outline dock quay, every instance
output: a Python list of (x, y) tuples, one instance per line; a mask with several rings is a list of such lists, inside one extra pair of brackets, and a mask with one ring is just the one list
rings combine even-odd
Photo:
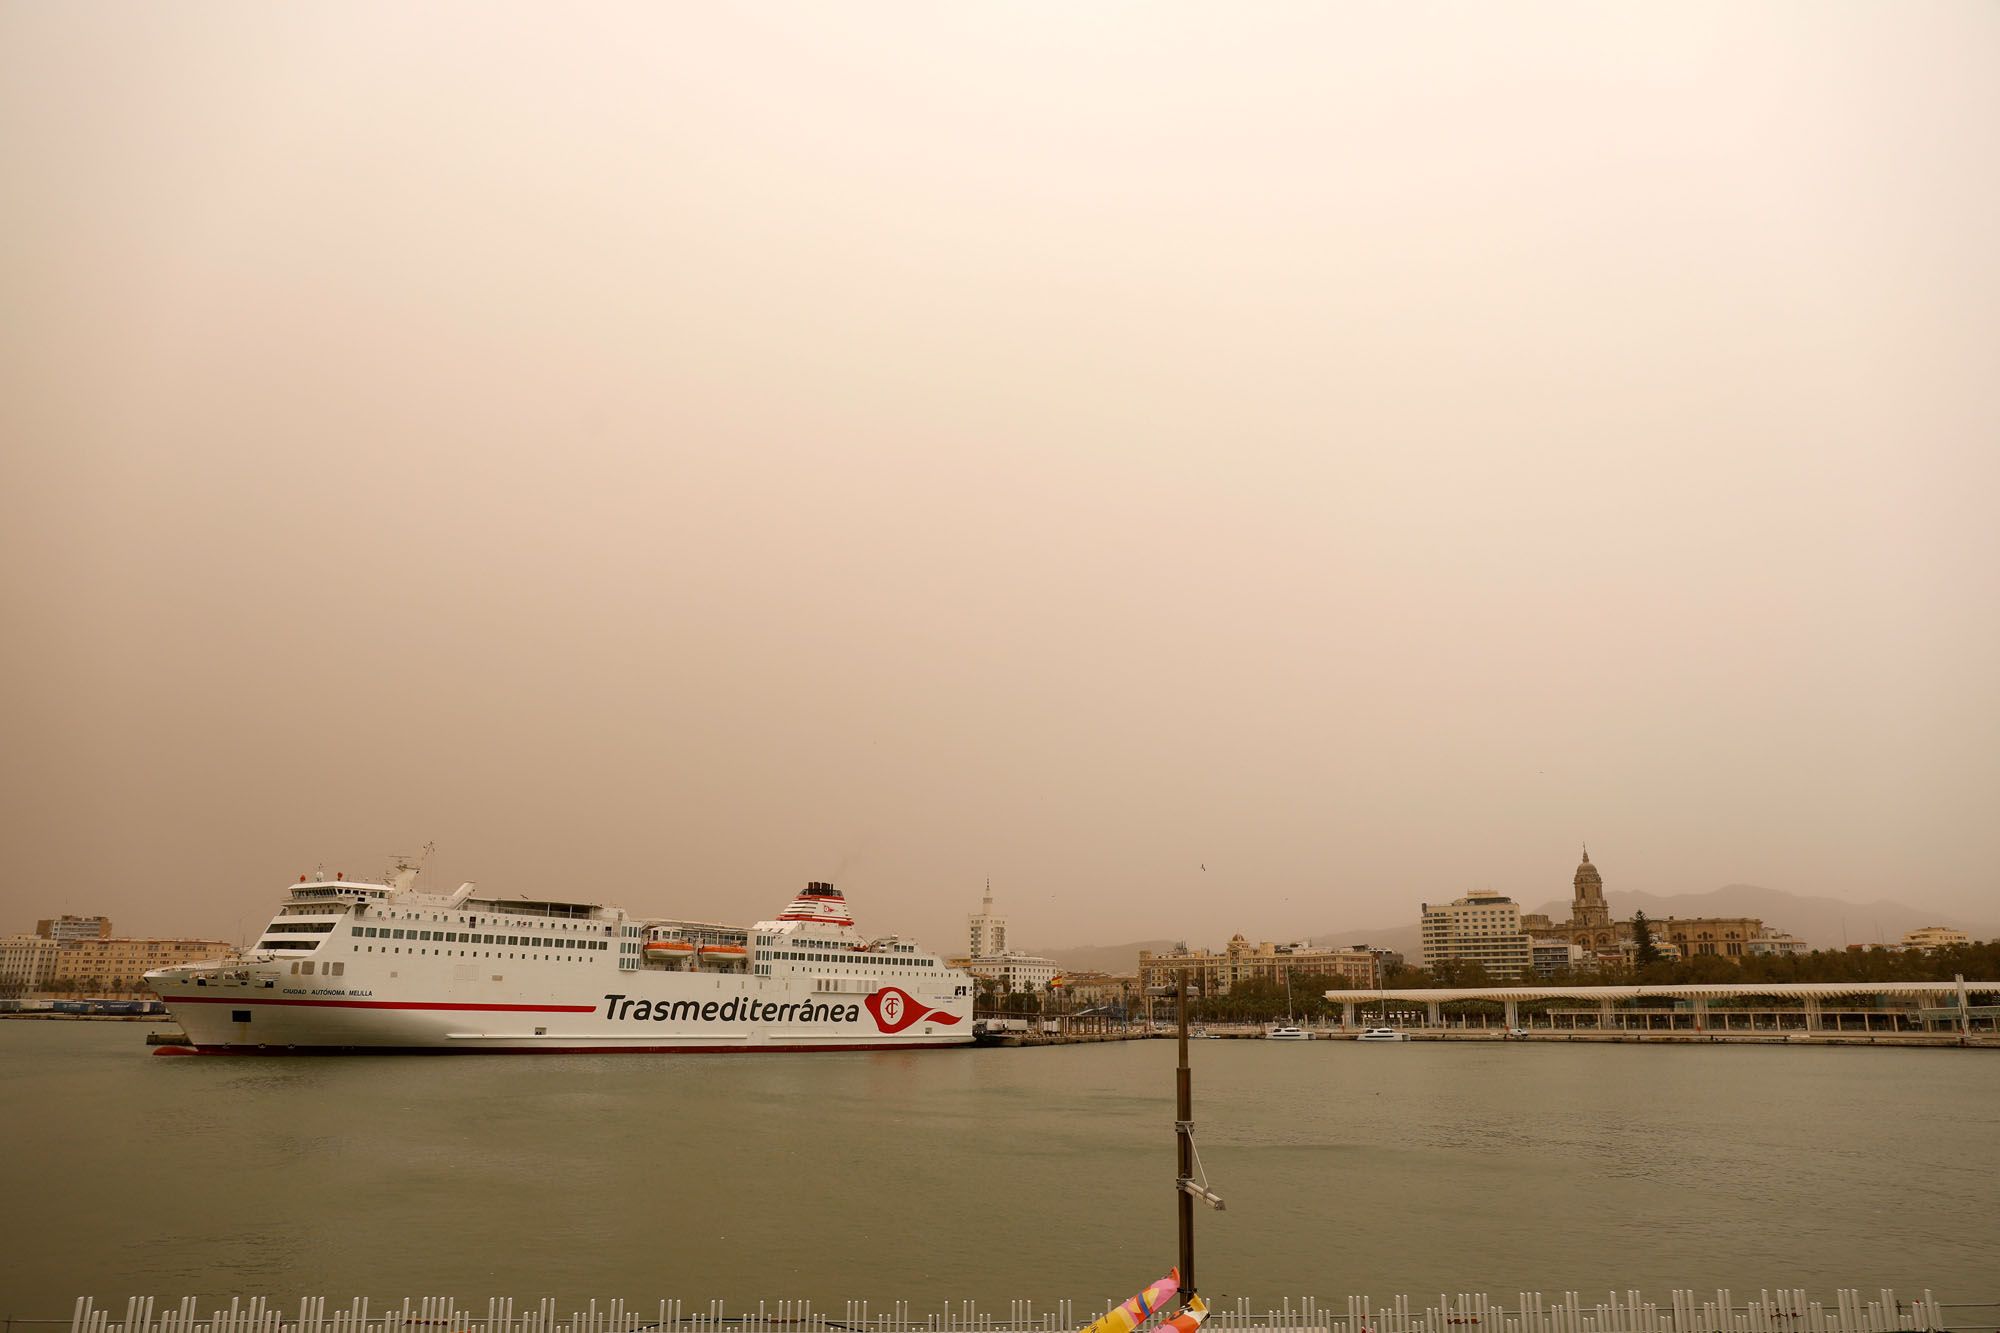
[[(531, 1302), (498, 1296), (473, 1305), (448, 1297), (421, 1298), (378, 1309), (362, 1296), (337, 1304), (317, 1296), (284, 1303), (253, 1295), (214, 1304), (205, 1315), (193, 1296), (169, 1305), (149, 1297), (128, 1299), (120, 1311), (79, 1297), (68, 1322), (71, 1333), (1071, 1333), (1105, 1312), (1081, 1302), (1015, 1300), (987, 1309), (968, 1301), (920, 1312), (906, 1302), (817, 1305), (809, 1301), (768, 1301), (737, 1311), (716, 1302), (594, 1300), (566, 1310), (552, 1297)], [(1930, 1291), (1906, 1300), (1885, 1288), (1869, 1298), (1856, 1290), (1835, 1290), (1831, 1300), (1808, 1299), (1803, 1288), (1780, 1288), (1741, 1302), (1728, 1291), (1673, 1290), (1664, 1301), (1647, 1301), (1638, 1291), (1611, 1292), (1601, 1301), (1576, 1294), (1517, 1293), (1509, 1304), (1482, 1294), (1445, 1294), (1416, 1301), (1404, 1294), (1381, 1304), (1357, 1295), (1336, 1303), (1305, 1296), (1256, 1309), (1247, 1298), (1216, 1304), (1205, 1327), (1266, 1333), (1464, 1333), (1468, 1325), (1484, 1333), (1946, 1333), (1978, 1324), (1972, 1313), (1992, 1307), (1939, 1303)], [(8, 1323), (60, 1324), (62, 1320), (12, 1320)], [(1156, 1312), (1148, 1327), (1174, 1312)]]
[(1041, 1046), (1143, 1040), (1172, 1037), (1170, 1032), (1137, 1029), (1123, 1030), (1058, 1033), (1025, 1033), (1003, 1032), (982, 1034), (978, 1040), (980, 1045), (999, 1047)]
[(1787, 1030), (1780, 1033), (1747, 1033), (1743, 1031), (1605, 1031), (1530, 1031), (1521, 1037), (1477, 1029), (1418, 1031), (1410, 1032), (1410, 1041), (1519, 1041), (1523, 1043), (1547, 1043), (1551, 1041), (1578, 1041), (1586, 1043), (1698, 1047), (1709, 1045), (1737, 1045), (1741, 1047), (1980, 1047), (2000, 1052), (2000, 1038), (1988, 1033), (1881, 1033), (1805, 1033)]
[[(1400, 1030), (1408, 1042), (1659, 1044), (1701, 1045), (1734, 1044), (1809, 1046), (1958, 1047), (2000, 1049), (2000, 1038), (1989, 1032), (1892, 1031), (1878, 1030), (1874, 1032), (1791, 1029), (1753, 1031), (1745, 1029), (1609, 1029), (1536, 1027), (1517, 1034), (1502, 1028), (1473, 1026), (1430, 1028), (1414, 1026)], [(1220, 1028), (1212, 1026), (1200, 1037), (1210, 1040), (1256, 1040), (1265, 1037), (1262, 1028)], [(1307, 1030), (1309, 1040), (1356, 1041), (1360, 1031), (1321, 1027)], [(1152, 1034), (1171, 1038), (1171, 1032)]]

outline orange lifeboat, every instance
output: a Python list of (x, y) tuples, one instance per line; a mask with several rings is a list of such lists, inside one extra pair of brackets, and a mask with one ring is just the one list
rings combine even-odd
[(691, 958), (695, 955), (696, 949), (692, 942), (674, 939), (649, 941), (643, 947), (643, 955), (648, 961), (661, 962)]
[(704, 962), (719, 964), (741, 964), (747, 962), (748, 950), (744, 946), (724, 944), (701, 945), (697, 953)]

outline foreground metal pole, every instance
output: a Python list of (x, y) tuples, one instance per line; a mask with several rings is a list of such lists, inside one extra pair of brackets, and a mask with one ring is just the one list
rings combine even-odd
[(1178, 1014), (1178, 1048), (1176, 1130), (1178, 1159), (1177, 1199), (1181, 1296), (1184, 1305), (1195, 1293), (1193, 1234), (1194, 1197), (1181, 1185), (1193, 1178), (1193, 1153), (1191, 1133), (1191, 1085), (1189, 1059), (1188, 974), (1184, 968), (1179, 970), (1177, 986)]

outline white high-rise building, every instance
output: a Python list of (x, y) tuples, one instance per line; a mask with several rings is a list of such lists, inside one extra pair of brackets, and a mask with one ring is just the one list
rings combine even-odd
[(1007, 923), (1004, 917), (996, 915), (993, 910), (993, 900), (989, 879), (987, 883), (981, 911), (969, 917), (969, 956), (976, 959), (1003, 955), (1007, 950)]
[(969, 917), (969, 957), (965, 964), (967, 970), (984, 980), (998, 981), (1008, 993), (1044, 990), (1061, 970), (1055, 959), (1025, 955), (1007, 949), (1007, 920), (994, 912), (990, 881), (988, 880), (980, 912)]
[(1517, 979), (1533, 965), (1530, 937), (1522, 930), (1518, 905), (1510, 898), (1491, 891), (1476, 891), (1449, 904), (1423, 904), (1421, 943), (1423, 967), (1433, 970), (1450, 963), (1478, 963), (1495, 979)]

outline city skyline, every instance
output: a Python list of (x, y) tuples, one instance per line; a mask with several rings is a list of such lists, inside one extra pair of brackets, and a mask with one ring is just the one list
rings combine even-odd
[[(1257, 913), (1245, 913), (1223, 902), (1216, 904), (1218, 924), (1207, 934), (1192, 930), (1165, 930), (1153, 935), (1138, 932), (1116, 938), (1063, 937), (1060, 904), (1042, 907), (1034, 914), (1038, 923), (1025, 934), (1014, 924), (1021, 908), (1009, 903), (1006, 891), (983, 879), (964, 909), (956, 909), (949, 900), (930, 899), (941, 914), (920, 924), (905, 923), (901, 930), (949, 953), (965, 942), (968, 919), (990, 911), (1000, 920), (1002, 947), (1019, 952), (1106, 948), (1145, 939), (1182, 938), (1219, 947), (1234, 934), (1256, 940), (1283, 942), (1352, 937), (1350, 942), (1367, 943), (1367, 937), (1388, 938), (1392, 932), (1409, 932), (1413, 948), (1425, 901), (1411, 896), (1399, 917), (1396, 902), (1384, 898), (1380, 917), (1342, 923), (1312, 919), (1311, 894), (1286, 895), (1286, 900), (1307, 904), (1297, 922), (1266, 925)], [(234, 921), (184, 922), (172, 900), (140, 903), (133, 917), (144, 925), (129, 932), (136, 935), (219, 934), (227, 926), (226, 938), (253, 940), (269, 916), (277, 894), (288, 888), (292, 875), (265, 894), (246, 892), (237, 896), (240, 908)], [(1852, 930), (1837, 938), (1814, 938), (1814, 948), (1857, 942), (1888, 942), (1911, 926), (1907, 922), (1888, 932), (1879, 929), (1879, 912), (1893, 908), (1907, 915), (1932, 915), (1992, 930), (2000, 913), (1954, 912), (1929, 902), (1886, 899), (1845, 901), (1854, 910)], [(1707, 893), (1729, 898), (1729, 890), (1776, 893), (1781, 899), (1816, 905), (1827, 900), (1824, 895), (1796, 894), (1763, 886), (1737, 884), (1679, 894), (1650, 891), (1627, 885), (1622, 875), (1607, 895), (1615, 899), (1697, 898)], [(1537, 888), (1511, 893), (1481, 885), (1471, 889), (1442, 889), (1435, 900), (1449, 901), (1467, 893), (1498, 892), (1516, 902), (1523, 913), (1568, 904), (1571, 886), (1558, 893)], [(37, 914), (56, 915), (82, 912), (94, 918), (100, 905), (114, 895), (84, 893), (77, 901), (24, 903), (33, 909), (22, 923), (0, 922), (0, 935), (36, 925)], [(381, 871), (327, 865), (316, 865), (311, 873), (375, 879)], [(752, 910), (744, 913), (716, 915), (711, 919), (749, 922), (767, 914)], [(643, 906), (613, 897), (606, 899), (640, 912)], [(1707, 913), (1718, 904), (1696, 902), (1688, 905)], [(658, 915), (695, 917), (702, 914), (662, 910)], [(426, 872), (433, 887), (449, 876)], [(865, 922), (868, 908), (864, 897), (857, 910)], [(125, 922), (126, 916), (106, 909), (103, 914)], [(1024, 904), (1038, 901), (1032, 893), (1020, 896)], [(1784, 929), (1784, 921), (1772, 921), (1773, 928)]]

